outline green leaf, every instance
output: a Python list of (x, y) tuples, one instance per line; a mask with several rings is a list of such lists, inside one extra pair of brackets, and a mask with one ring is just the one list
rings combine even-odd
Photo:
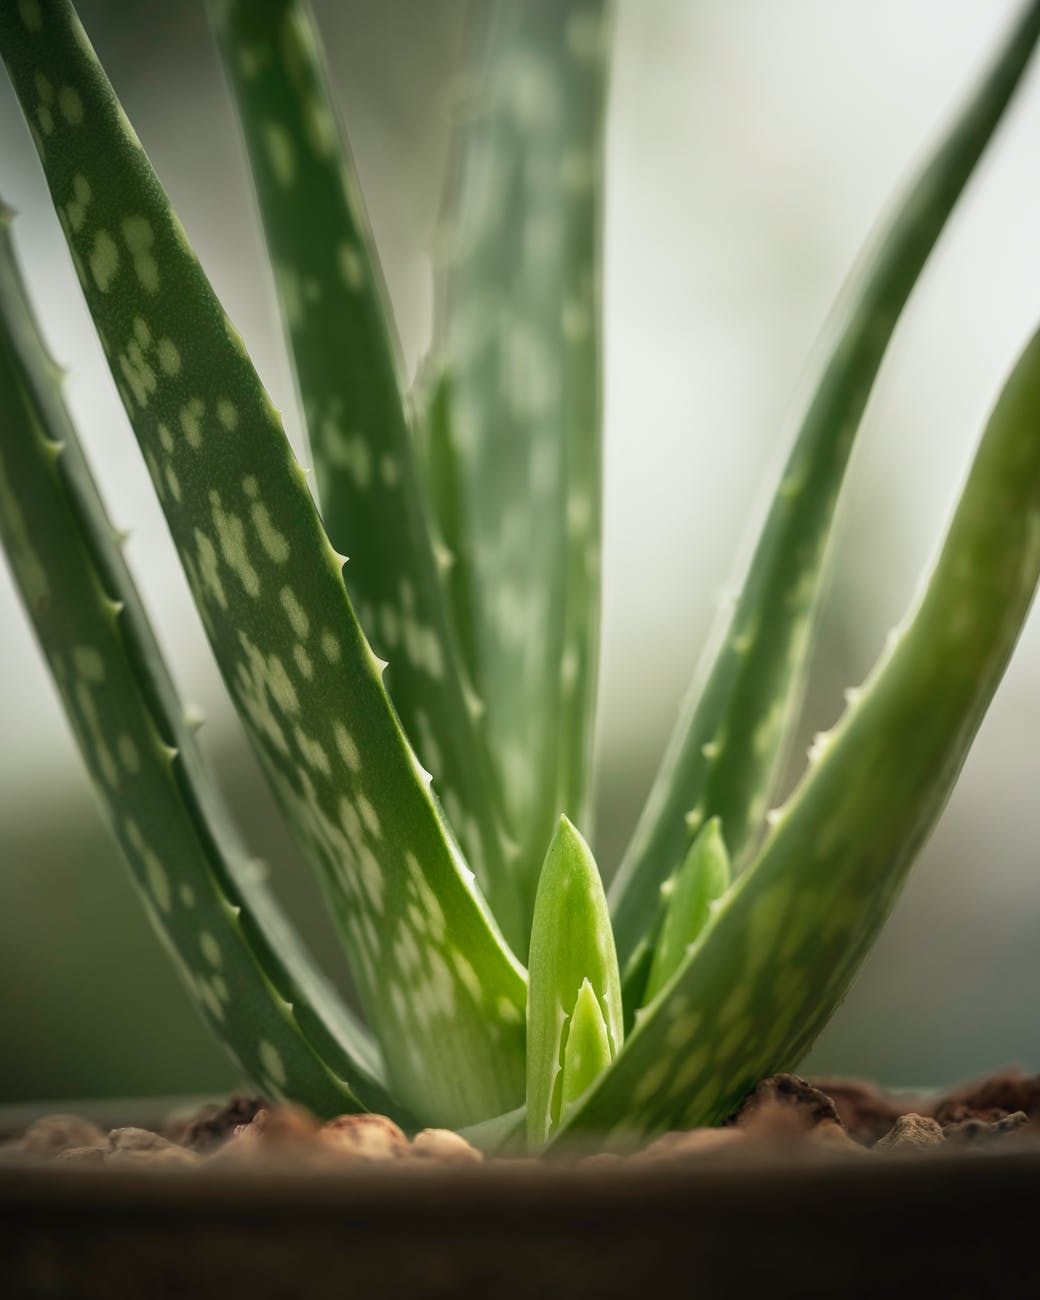
[(522, 1105), (509, 1112), (460, 1129), (459, 1134), (487, 1155), (524, 1154), (526, 1131), (526, 1106)]
[(104, 812), (125, 854), (150, 918), (170, 951), (202, 1016), (254, 1081), (272, 1095), (292, 1097), (327, 1115), (369, 1107), (407, 1117), (386, 1091), (374, 1046), (302, 953), (294, 934), (250, 863), (204, 765), (87, 467), (60, 391), (60, 372), (45, 350), (16, 265), (5, 215), (0, 204), (0, 528), (14, 573)]
[(530, 908), (544, 844), (560, 811), (584, 824), (588, 814), (589, 770), (599, 637), (601, 496), (599, 299), (603, 132), (609, 24), (604, 0), (534, 0), (488, 5), (483, 60), (460, 117), (436, 302), (435, 339), (429, 370), (436, 401), (442, 404), (428, 451), (434, 501), (452, 503), (441, 522), (456, 560), (449, 577), (452, 602), (478, 691), (483, 699), (511, 824), (521, 844), (516, 868)]
[(462, 677), (460, 656), (448, 615), (400, 385), (401, 370), (391, 313), (351, 157), (339, 131), (314, 26), (297, 0), (215, 0), (210, 8), (246, 144), (315, 467), (323, 519), (333, 545), (352, 560), (345, 573), (349, 595), (372, 644), (391, 665), (386, 679), (393, 702), (424, 766), (433, 773), (449, 819), (506, 936), (519, 949), (527, 943), (527, 921), (505, 862), (497, 784), (471, 693)]
[[(421, 429), (420, 446), (426, 492), (444, 547), (445, 562), (440, 566), (442, 581), (452, 621), (468, 673), (472, 675), (477, 662), (475, 602), (477, 595), (470, 581), (466, 564), (459, 564), (456, 557), (465, 552), (465, 506), (461, 497), (462, 481), (455, 447), (450, 434), (450, 377), (443, 371), (436, 381), (425, 379), (431, 390), (425, 399), (426, 420)], [(424, 399), (420, 396), (414, 404), (421, 405)]]
[(554, 1122), (559, 1121), (609, 1065), (614, 1056), (608, 1028), (599, 1001), (587, 977), (583, 982), (568, 1024), (562, 1052), (562, 1067), (560, 1077), (560, 1106)]
[(490, 917), (429, 790), (428, 780), (397, 721), (381, 679), (382, 667), (357, 624), (342, 580), (342, 561), (329, 542), (279, 421), (234, 329), (223, 312), (67, 0), (40, 0), (36, 6), (0, 7), (0, 47), (34, 135), (84, 292), (186, 571), (219, 667), (301, 848), (319, 875), (341, 930), (361, 1002), (383, 1050), (390, 1088), (420, 1120), (448, 1125), (475, 1121), (518, 1105), (523, 1093), (524, 975)]
[(764, 816), (776, 765), (801, 696), (801, 682), (835, 506), (856, 433), (877, 371), (907, 298), (1022, 75), (1040, 32), (1040, 5), (1034, 1), (1023, 12), (997, 59), (874, 243), (840, 319), (835, 338), (783, 475), (726, 634), (705, 683), (696, 682), (674, 731), (642, 817), (611, 888), (612, 913), (629, 1009), (641, 1001), (637, 973), (646, 968), (645, 953), (660, 922), (659, 883), (685, 855), (692, 834), (711, 816), (721, 817), (730, 853), (738, 864)]
[(724, 894), (730, 883), (730, 863), (718, 818), (712, 818), (698, 833), (681, 867), (662, 887), (667, 899), (662, 925), (655, 948), (643, 1002), (650, 1002), (680, 966), (690, 945), (695, 941), (709, 919), (713, 904)]
[(537, 1149), (560, 1120), (564, 1087), (572, 1099), (587, 1086), (590, 1069), (600, 1056), (590, 1043), (588, 1012), (584, 1012), (570, 1068), (571, 1082), (566, 1084), (565, 1047), (582, 990), (588, 982), (605, 1023), (610, 1057), (616, 1054), (623, 1042), (623, 1019), (617, 961), (606, 901), (599, 873), (587, 844), (566, 817), (561, 817), (545, 858), (537, 892), (531, 938), (527, 1022), (527, 1127), (529, 1144)]
[(754, 862), (731, 889), (679, 970), (637, 1019), (623, 1050), (560, 1129), (625, 1135), (716, 1122), (763, 1074), (794, 1067), (841, 1000), (889, 912), (906, 872), (933, 827), (949, 795), (1020, 632), (1040, 577), (1040, 332), (1022, 355), (992, 415), (940, 555), (921, 602), (903, 629), (891, 637), (886, 652), (834, 731), (817, 744), (810, 768), (775, 822)]

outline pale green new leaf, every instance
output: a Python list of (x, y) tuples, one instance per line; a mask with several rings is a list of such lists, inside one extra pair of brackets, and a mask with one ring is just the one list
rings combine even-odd
[(629, 1010), (639, 1004), (648, 951), (660, 920), (659, 884), (684, 857), (693, 832), (710, 817), (720, 816), (730, 853), (738, 864), (750, 838), (761, 826), (776, 765), (799, 701), (812, 619), (821, 586), (827, 542), (841, 484), (870, 390), (904, 305), (952, 209), (1003, 114), (1040, 34), (1040, 4), (1033, 0), (1022, 13), (995, 62), (877, 239), (847, 300), (835, 338), (787, 464), (725, 637), (705, 682), (696, 682), (674, 731), (642, 817), (611, 888), (612, 911)]
[(572, 1105), (580, 1098), (609, 1065), (614, 1055), (610, 1034), (601, 1006), (590, 981), (586, 978), (583, 982), (568, 1024), (562, 1052), (562, 1067), (560, 1077), (560, 1105), (556, 1122), (567, 1114)]
[(104, 812), (129, 862), (149, 916), (174, 958), (188, 990), (204, 1018), (247, 1073), (272, 1096), (292, 1097), (327, 1115), (368, 1107), (404, 1116), (383, 1085), (378, 1057), (366, 1032), (355, 1023), (300, 950), (295, 936), (247, 858), (194, 742), (80, 448), (60, 391), (60, 372), (45, 350), (16, 266), (4, 212), (0, 208), (0, 529), (14, 573)]
[(695, 941), (710, 917), (712, 906), (724, 893), (730, 884), (730, 863), (718, 818), (713, 818), (699, 831), (679, 871), (662, 887), (666, 895), (664, 917), (655, 947), (643, 1001), (650, 1002), (680, 966), (690, 945)]
[(624, 1037), (620, 982), (608, 910), (599, 872), (587, 844), (566, 817), (561, 817), (545, 858), (536, 897), (531, 939), (527, 1015), (527, 1130), (529, 1144), (537, 1149), (560, 1121), (565, 1086), (571, 1101), (589, 1085), (592, 1067), (601, 1061), (586, 1007), (579, 1022), (579, 1040), (570, 1064), (571, 1084), (566, 1083), (566, 1052), (582, 989), (589, 984), (605, 1025), (610, 1059), (619, 1051)]
[(452, 1124), (476, 1121), (518, 1105), (523, 1092), (524, 975), (495, 927), (430, 792), (426, 776), (401, 730), (381, 680), (383, 670), (354, 617), (335, 553), (267, 395), (189, 246), (188, 241), (67, 0), (41, 0), (32, 6), (0, 6), (0, 47), (39, 151), (87, 301), (156, 487), (220, 669), (304, 853), (318, 873), (340, 927), (365, 1013), (380, 1039), (390, 1087), (421, 1120)]
[(352, 159), (339, 131), (314, 26), (299, 0), (212, 0), (211, 12), (246, 144), (315, 467), (323, 520), (334, 547), (351, 558), (344, 579), (370, 643), (391, 663), (386, 679), (396, 710), (424, 766), (432, 772), (451, 823), (506, 936), (517, 950), (527, 945), (527, 919), (522, 917), (515, 883), (506, 867), (496, 784), (479, 717), (461, 673), (461, 662), (445, 601), (401, 389), (400, 365), (391, 314)]
[(448, 576), (452, 603), (487, 719), (509, 817), (521, 850), (515, 866), (530, 909), (544, 845), (559, 812), (587, 823), (590, 756), (599, 638), (601, 496), (599, 295), (603, 133), (610, 8), (603, 0), (501, 0), (485, 7), (486, 38), (462, 102), (436, 298), (435, 338), (428, 370), (436, 404), (428, 474), (454, 565)]
[(991, 417), (945, 542), (921, 602), (902, 630), (895, 632), (884, 656), (831, 735), (820, 739), (807, 774), (777, 817), (759, 854), (729, 892), (683, 965), (637, 1019), (622, 1051), (561, 1128), (626, 1135), (711, 1123), (723, 1117), (763, 1075), (794, 1067), (839, 1003), (893, 904), (906, 872), (942, 810), (1026, 618), (1040, 575), (1040, 332), (1024, 351)]

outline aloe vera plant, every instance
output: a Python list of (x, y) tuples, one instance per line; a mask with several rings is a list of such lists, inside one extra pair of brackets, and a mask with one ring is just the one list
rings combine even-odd
[(645, 811), (608, 896), (586, 840), (599, 620), (600, 446), (599, 254), (610, 11), (606, 0), (494, 0), (488, 6), (456, 135), (433, 344), (415, 391), (406, 391), (388, 302), (347, 143), (337, 123), (314, 23), (299, 0), (212, 0), (211, 17), (245, 140), (316, 475), (316, 496), (68, 0), (21, 0), (0, 7), (0, 48), (42, 163), (77, 274), (219, 667), (284, 816), (317, 876), (339, 930), (366, 1023), (345, 1009), (253, 871), (198, 750), (85, 460), (15, 260), (9, 211), (0, 214), (0, 536), (97, 793), (150, 915), (207, 1021), (258, 1086), (326, 1114), (374, 1108), (410, 1125), (461, 1125), (490, 1147), (523, 1133), (534, 1150), (583, 1132), (614, 1142), (719, 1119), (761, 1075), (795, 1065), (841, 999), (948, 795), (1023, 624), (1040, 575), (1040, 334), (1027, 343), (992, 412), (925, 592), (834, 729), (816, 741), (803, 777), (784, 806), (766, 814), (778, 759), (795, 718), (833, 518), (863, 409), (905, 302), (1029, 62), (1040, 32), (1040, 2), (1027, 3), (998, 55), (875, 240), (823, 365), (717, 657), (682, 714)]

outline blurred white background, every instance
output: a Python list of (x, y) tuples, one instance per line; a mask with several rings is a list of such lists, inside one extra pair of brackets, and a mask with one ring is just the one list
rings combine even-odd
[[(1018, 6), (1001, 0), (620, 0), (609, 130), (606, 267), (606, 615), (600, 735), (600, 862), (611, 871), (650, 779), (717, 604), (769, 500), (827, 314), (870, 229), (962, 98)], [(20, 993), (0, 1014), (0, 1097), (137, 1087), (221, 1087), (227, 1075), (153, 948), (91, 804), (84, 776), (5, 567), (0, 569), (0, 972)], [(804, 733), (833, 721), (844, 685), (859, 681), (916, 589), (1003, 375), (1040, 317), (1040, 66), (1032, 70), (915, 292), (871, 402), (849, 482)], [(873, 1074), (891, 1082), (936, 1082), (1017, 1059), (1040, 1069), (1039, 958), (1040, 617), (1033, 617), (943, 820), (859, 982), (806, 1067)], [(191, 238), (295, 436), (299, 428), (236, 130), (199, 4), (82, 2), (81, 14)], [(430, 253), (440, 200), (448, 108), (461, 49), (464, 7), (455, 0), (387, 0), (382, 4), (315, 2), (411, 366), (420, 358), (430, 325)], [(211, 716), (206, 734), (250, 831), (263, 824), (256, 784), (71, 270), (13, 94), (0, 84), (0, 193), (21, 212), (15, 233), (54, 353), (71, 368), (67, 393), (117, 524), (134, 530), (129, 554), (186, 694)], [(112, 1050), (136, 1065), (113, 1080), (95, 1058)], [(278, 872), (282, 842), (263, 833), (263, 848)], [(170, 1026), (156, 1043), (155, 1005)], [(183, 1068), (167, 1071), (173, 1043)]]

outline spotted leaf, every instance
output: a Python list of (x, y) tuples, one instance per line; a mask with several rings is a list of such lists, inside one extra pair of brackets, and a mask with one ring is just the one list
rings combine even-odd
[(601, 498), (599, 289), (603, 135), (609, 7), (603, 0), (532, 0), (486, 6), (486, 35), (460, 112), (437, 290), (435, 338), (428, 370), (432, 427), (427, 446), (431, 487), (454, 564), (449, 574), (453, 605), (478, 691), (483, 699), (510, 820), (521, 845), (515, 868), (531, 909), (544, 847), (558, 813), (587, 823), (590, 752), (599, 640)]
[[(219, 667), (301, 848), (318, 873), (340, 928), (363, 1007), (383, 1050), (390, 1088), (423, 1120), (453, 1125), (502, 1112), (522, 1099), (525, 978), (490, 917), (389, 702), (378, 660), (356, 621), (342, 578), (342, 558), (332, 549), (275, 411), (205, 275), (67, 0), (40, 0), (35, 5), (0, 6), (0, 47), (39, 151), (86, 299), (169, 524)], [(51, 94), (58, 110), (42, 117), (39, 110)]]
[(814, 760), (747, 871), (739, 878), (681, 966), (637, 1019), (620, 1055), (564, 1122), (566, 1132), (611, 1130), (616, 1138), (716, 1122), (765, 1074), (794, 1067), (838, 1005), (885, 919), (908, 869), (946, 802), (1023, 625), (1040, 576), (1040, 332), (1024, 351), (991, 417), (934, 571), (916, 611), (892, 637), (884, 655), (834, 731), (817, 746)]
[(822, 583), (829, 534), (842, 481), (871, 388), (902, 309), (950, 213), (1003, 114), (1040, 34), (1040, 3), (1028, 4), (979, 88), (945, 136), (874, 245), (842, 313), (817, 386), (804, 417), (720, 649), (704, 682), (696, 681), (674, 731), (642, 817), (612, 885), (611, 904), (629, 1011), (639, 1004), (648, 951), (661, 918), (659, 885), (683, 858), (693, 833), (710, 817), (720, 816), (730, 852), (739, 867), (754, 832), (761, 828), (777, 762), (800, 699), (812, 621)]
[(244, 135), (314, 462), (323, 519), (333, 545), (352, 559), (344, 575), (352, 601), (372, 645), (391, 664), (386, 678), (393, 702), (424, 766), (434, 774), (440, 798), (498, 921), (513, 946), (524, 948), (527, 936), (515, 884), (507, 868), (497, 788), (472, 688), (463, 680), (461, 661), (438, 572), (431, 526), (414, 459), (414, 439), (405, 413), (391, 312), (350, 154), (339, 130), (312, 21), (299, 0), (221, 0), (210, 8)]
[(175, 959), (186, 986), (203, 1016), (246, 1072), (270, 1095), (291, 1097), (326, 1115), (365, 1107), (402, 1112), (385, 1088), (374, 1045), (313, 968), (238, 840), (212, 779), (205, 769), (81, 452), (74, 428), (60, 395), (59, 371), (44, 349), (14, 260), (6, 218), (0, 210), (0, 530), (14, 574), (105, 814), (127, 858), (150, 918)]

